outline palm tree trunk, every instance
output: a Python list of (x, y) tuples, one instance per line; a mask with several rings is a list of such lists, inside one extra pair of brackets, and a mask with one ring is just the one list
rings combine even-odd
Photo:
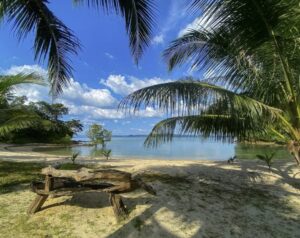
[(289, 151), (293, 156), (298, 166), (300, 166), (300, 143), (295, 141), (290, 141), (288, 144), (288, 149)]

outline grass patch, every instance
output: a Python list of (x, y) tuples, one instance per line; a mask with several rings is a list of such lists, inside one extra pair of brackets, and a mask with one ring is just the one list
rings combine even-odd
[[(18, 162), (0, 161), (0, 194), (8, 193), (14, 191), (16, 187), (21, 188), (21, 185), (25, 185), (30, 183), (35, 180), (43, 180), (44, 176), (40, 174), (42, 168), (49, 166), (44, 163), (22, 162)], [(58, 169), (63, 170), (77, 170), (83, 167), (94, 168), (94, 165), (84, 165), (78, 164), (67, 163), (59, 165)], [(28, 186), (24, 186), (24, 188), (26, 187)]]
[(20, 162), (14, 162), (0, 161), (0, 194), (7, 193), (13, 191), (15, 186), (22, 184), (30, 183), (33, 180), (41, 179), (42, 177), (40, 174), (41, 169), (46, 165), (43, 163)]
[(143, 180), (146, 182), (150, 182), (159, 181), (163, 183), (165, 183), (169, 185), (188, 184), (192, 183), (191, 182), (191, 180), (184, 176), (173, 176), (166, 174), (145, 174), (141, 175)]
[(63, 164), (59, 165), (58, 169), (63, 170), (77, 170), (82, 168), (83, 167), (87, 167), (80, 164), (66, 163)]

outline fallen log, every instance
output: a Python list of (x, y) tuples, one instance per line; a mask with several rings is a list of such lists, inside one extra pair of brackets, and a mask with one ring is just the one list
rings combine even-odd
[(46, 175), (52, 176), (58, 178), (72, 178), (76, 181), (85, 181), (99, 179), (104, 180), (109, 179), (107, 180), (118, 181), (127, 181), (131, 179), (131, 174), (126, 172), (115, 170), (95, 170), (86, 168), (82, 168), (78, 170), (60, 170), (56, 169), (53, 167), (49, 166), (49, 167), (42, 169), (42, 170), (41, 174)]
[(156, 195), (156, 191), (149, 185), (145, 183), (138, 177), (135, 178), (129, 173), (117, 170), (97, 170), (82, 168), (79, 170), (59, 170), (50, 166), (42, 170), (41, 174), (45, 175), (45, 182), (32, 182), (31, 187), (32, 191), (37, 194), (37, 196), (28, 209), (28, 214), (33, 214), (39, 211), (49, 196), (71, 196), (77, 193), (82, 192), (94, 191), (96, 190), (109, 193), (109, 201), (113, 209), (117, 220), (123, 219), (127, 214), (127, 212), (121, 196), (119, 194), (130, 192), (135, 190), (141, 188), (153, 195)]

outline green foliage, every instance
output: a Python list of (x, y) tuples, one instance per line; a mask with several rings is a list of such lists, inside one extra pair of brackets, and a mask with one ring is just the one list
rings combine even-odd
[[(0, 132), (0, 136), (5, 135), (15, 130), (29, 127), (39, 119), (38, 115), (34, 112), (28, 110), (19, 104), (23, 105), (25, 101), (25, 97), (20, 98), (19, 101), (14, 98), (12, 94), (12, 91), (16, 85), (31, 83), (38, 84), (43, 84), (43, 80), (41, 76), (34, 74), (26, 74), (28, 75), (20, 74), (12, 76), (11, 75), (7, 76), (0, 76)], [(12, 102), (10, 105), (10, 100)]]
[[(156, 124), (146, 141), (147, 145), (155, 146), (162, 142), (171, 140), (176, 132), (197, 135), (212, 136), (218, 139), (232, 141), (236, 139), (241, 140), (256, 140), (262, 138), (284, 143), (292, 141), (299, 145), (300, 139), (300, 86), (299, 82), (300, 72), (300, 24), (299, 1), (295, 0), (286, 1), (276, 0), (272, 1), (258, 0), (222, 0), (218, 1), (206, 0), (193, 0), (191, 6), (193, 12), (199, 12), (203, 20), (196, 29), (191, 29), (172, 42), (164, 52), (164, 57), (171, 71), (176, 67), (188, 64), (191, 70), (197, 72), (205, 72), (206, 78), (201, 80), (189, 78), (184, 80), (151, 86), (134, 92), (123, 100), (121, 107), (135, 111), (148, 106), (155, 106), (157, 110), (162, 110), (173, 117)], [(295, 156), (296, 161), (300, 165), (300, 160)], [(296, 154), (300, 154), (300, 148)]]
[[(67, 86), (73, 70), (70, 64), (70, 55), (77, 55), (80, 48), (80, 44), (78, 39), (68, 27), (59, 19), (55, 15), (48, 6), (49, 0), (34, 1), (30, 0), (1, 0), (0, 7), (0, 23), (2, 23), (4, 18), (11, 22), (18, 39), (21, 40), (28, 36), (30, 32), (34, 32), (34, 54), (35, 60), (40, 60), (48, 59), (48, 69), (49, 79), (51, 83), (51, 90), (54, 95), (61, 93), (63, 88)], [(154, 25), (153, 20), (153, 14), (154, 8), (152, 0), (137, 0), (133, 1), (113, 0), (74, 0), (74, 3), (79, 3), (98, 8), (103, 8), (107, 13), (111, 13), (111, 10), (120, 15), (125, 19), (125, 23), (129, 38), (131, 51), (136, 61), (140, 58), (145, 48), (151, 41), (151, 29)]]
[(72, 142), (72, 137), (78, 132), (82, 131), (83, 127), (79, 120), (63, 121), (59, 119), (68, 113), (68, 108), (61, 104), (50, 104), (46, 102), (32, 102), (26, 105), (26, 97), (16, 98), (11, 97), (11, 100), (7, 100), (6, 108), (1, 115), (0, 120), (2, 119), (2, 123), (0, 125), (0, 141), (7, 143), (28, 143), (33, 142), (46, 143), (69, 144)]
[(75, 164), (75, 161), (78, 156), (80, 153), (81, 152), (74, 152), (70, 158), (72, 162), (72, 164)]
[(81, 167), (85, 167), (84, 166), (80, 164), (70, 163), (65, 163), (60, 165), (59, 165), (58, 169), (63, 170), (77, 170), (83, 168)]
[(107, 160), (111, 157), (112, 151), (111, 149), (102, 149), (101, 152), (102, 154)]
[(272, 161), (274, 157), (275, 153), (271, 153), (273, 154), (258, 155), (256, 155), (257, 158), (265, 162), (268, 166), (269, 170), (271, 170)]
[(98, 145), (96, 144), (101, 144), (103, 148), (104, 146), (105, 148), (106, 142), (110, 141), (112, 136), (112, 132), (107, 130), (101, 125), (96, 124), (92, 124), (89, 128), (87, 132), (87, 136), (93, 144)]

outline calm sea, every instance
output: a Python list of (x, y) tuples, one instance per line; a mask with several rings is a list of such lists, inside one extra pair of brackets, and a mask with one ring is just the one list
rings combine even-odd
[[(145, 148), (143, 144), (146, 137), (142, 136), (129, 136), (127, 137), (113, 137), (111, 142), (107, 143), (107, 148), (112, 150), (112, 158), (120, 158), (124, 157), (128, 158), (163, 159), (180, 160), (184, 159), (193, 160), (226, 160), (235, 154), (241, 159), (251, 159), (255, 158), (257, 154), (263, 154), (275, 152), (275, 158), (289, 158), (290, 156), (285, 147), (278, 146), (245, 144), (233, 144), (217, 142), (211, 139), (202, 139), (198, 137), (177, 137), (170, 143), (163, 144), (156, 148)], [(79, 152), (81, 156), (95, 157), (100, 156), (100, 151), (92, 146), (78, 146), (74, 147), (41, 148), (34, 149), (35, 151), (51, 153), (57, 155), (70, 155), (75, 152)]]

